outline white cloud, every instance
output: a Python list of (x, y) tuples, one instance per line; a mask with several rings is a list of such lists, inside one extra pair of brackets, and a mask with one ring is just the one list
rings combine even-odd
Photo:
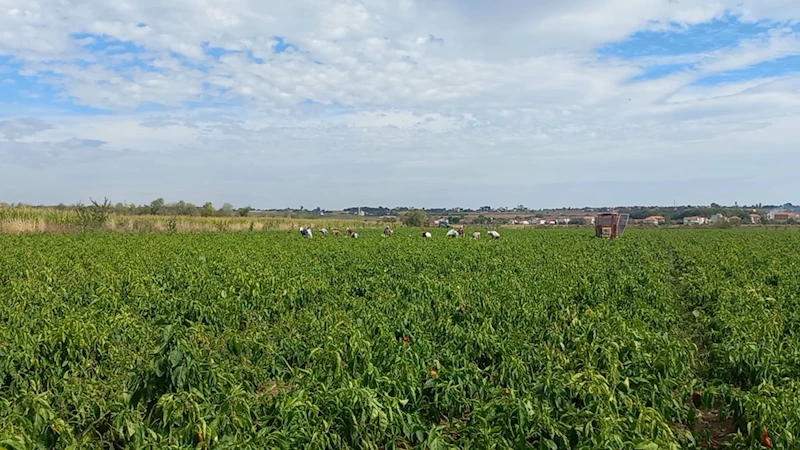
[[(192, 195), (191, 201), (214, 200), (280, 206), (297, 203), (342, 206), (359, 203), (433, 204), (522, 203), (535, 207), (530, 197), (544, 183), (576, 183), (572, 203), (596, 197), (590, 190), (610, 180), (684, 182), (722, 171), (732, 177), (750, 177), (758, 154), (773, 163), (779, 157), (797, 165), (800, 157), (790, 151), (797, 137), (789, 122), (800, 119), (800, 95), (797, 78), (780, 76), (708, 87), (692, 85), (700, 78), (800, 53), (800, 39), (785, 23), (800, 20), (800, 5), (785, 0), (699, 0), (691, 3), (656, 0), (569, 1), (479, 0), (412, 1), (355, 0), (115, 2), (65, 0), (58, 8), (43, 0), (0, 0), (0, 52), (24, 64), (23, 75), (36, 76), (61, 91), (60, 98), (114, 112), (106, 115), (63, 115), (57, 108), (0, 107), (0, 114), (19, 119), (0, 123), (6, 159), (31, 171), (25, 179), (0, 168), (0, 175), (29, 187), (27, 201), (71, 201), (91, 187), (135, 201)], [(770, 33), (745, 39), (740, 45), (699, 53), (629, 59), (598, 59), (593, 50), (642, 30), (692, 26), (730, 14), (741, 14), (742, 20), (778, 23)], [(647, 82), (628, 81), (654, 65), (695, 63), (695, 68)], [(117, 48), (111, 56), (89, 50), (104, 43), (94, 38), (72, 39), (74, 32), (102, 35)], [(70, 179), (69, 187), (53, 190), (31, 181)], [(654, 202), (672, 199), (661, 190), (644, 187), (636, 193), (649, 192)], [(133, 43), (144, 52), (127, 55), (114, 40)], [(215, 57), (204, 53), (204, 43), (234, 52)], [(277, 35), (294, 46), (276, 55)], [(145, 113), (138, 107), (162, 104), (168, 109)], [(102, 179), (121, 181), (119, 187), (92, 179), (105, 169)], [(753, 202), (760, 199), (773, 191), (753, 189)], [(548, 191), (544, 204), (566, 198)], [(786, 191), (799, 187), (787, 175)], [(381, 188), (388, 184), (399, 188), (392, 194)]]

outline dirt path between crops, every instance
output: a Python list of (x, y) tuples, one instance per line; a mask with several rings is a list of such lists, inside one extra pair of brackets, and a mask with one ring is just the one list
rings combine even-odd
[(672, 283), (673, 293), (680, 301), (682, 309), (683, 324), (677, 331), (678, 338), (688, 339), (695, 345), (697, 352), (693, 359), (695, 376), (702, 384), (689, 398), (686, 404), (687, 408), (695, 408), (697, 421), (694, 425), (675, 423), (675, 428), (679, 435), (685, 435), (686, 431), (690, 431), (699, 442), (705, 443), (705, 447), (714, 448), (723, 443), (731, 441), (736, 433), (735, 420), (731, 417), (721, 415), (719, 405), (702, 405), (702, 390), (707, 381), (712, 378), (712, 368), (709, 359), (709, 351), (702, 325), (698, 320), (698, 314), (702, 313), (693, 300), (689, 298), (687, 286), (684, 281), (685, 274), (678, 265), (679, 257), (674, 249), (668, 249), (668, 259), (672, 273)]

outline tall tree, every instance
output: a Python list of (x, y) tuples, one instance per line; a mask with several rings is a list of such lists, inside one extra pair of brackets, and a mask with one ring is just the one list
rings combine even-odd
[(216, 212), (211, 202), (207, 202), (203, 205), (202, 209), (201, 214), (204, 217), (209, 217), (214, 216)]
[(159, 198), (155, 200), (153, 200), (150, 204), (150, 213), (154, 215), (158, 215), (158, 214), (162, 213), (165, 206), (165, 202), (163, 198)]
[(233, 215), (234, 208), (232, 204), (228, 203), (224, 203), (220, 211), (221, 215), (224, 216), (229, 217)]

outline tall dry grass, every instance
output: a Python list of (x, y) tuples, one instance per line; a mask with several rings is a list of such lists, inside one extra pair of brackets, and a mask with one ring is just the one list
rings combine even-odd
[[(357, 229), (372, 229), (386, 226), (383, 222), (359, 219), (329, 219), (323, 218), (303, 219), (276, 217), (240, 217), (138, 216), (111, 214), (102, 229), (110, 231), (125, 232), (171, 232), (254, 231), (285, 231), (299, 229), (302, 225), (316, 229), (323, 227), (330, 229), (345, 229), (349, 227)], [(76, 232), (81, 230), (77, 215), (74, 211), (66, 210), (23, 208), (0, 208), (0, 233), (27, 233)]]

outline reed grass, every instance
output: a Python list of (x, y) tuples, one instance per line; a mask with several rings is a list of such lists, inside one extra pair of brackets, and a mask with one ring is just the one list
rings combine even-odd
[[(357, 229), (372, 229), (385, 227), (385, 223), (373, 220), (320, 218), (306, 219), (275, 217), (210, 217), (135, 215), (111, 214), (101, 229), (118, 232), (171, 232), (252, 231), (285, 231), (299, 229), (302, 225), (316, 229), (323, 227), (343, 230), (349, 227)], [(81, 230), (78, 215), (74, 210), (64, 210), (22, 207), (0, 207), (0, 233), (14, 234), (27, 233), (76, 232)]]

